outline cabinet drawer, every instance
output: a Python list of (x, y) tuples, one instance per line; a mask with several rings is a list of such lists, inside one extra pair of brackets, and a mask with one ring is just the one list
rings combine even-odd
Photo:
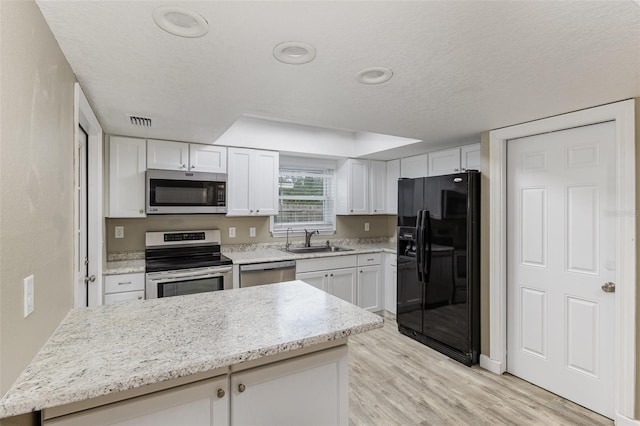
[(347, 255), (345, 256), (335, 256), (313, 259), (307, 259), (297, 260), (296, 265), (296, 272), (298, 273), (307, 272), (356, 267), (357, 265), (357, 256), (353, 255)]
[(370, 253), (366, 254), (361, 254), (357, 256), (358, 258), (358, 266), (378, 265), (381, 264), (381, 253)]
[(117, 293), (109, 294), (105, 295), (104, 302), (105, 305), (137, 300), (144, 300), (144, 290), (136, 291)]
[(105, 294), (135, 291), (140, 290), (144, 291), (145, 285), (144, 273), (134, 273), (133, 274), (105, 275)]

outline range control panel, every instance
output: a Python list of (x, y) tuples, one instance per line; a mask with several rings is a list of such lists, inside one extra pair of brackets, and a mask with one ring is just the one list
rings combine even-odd
[(166, 242), (189, 241), (205, 240), (205, 232), (188, 232), (186, 233), (164, 233), (164, 241)]

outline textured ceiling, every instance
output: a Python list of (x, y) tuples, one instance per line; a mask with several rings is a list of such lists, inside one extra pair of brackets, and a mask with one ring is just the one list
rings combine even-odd
[[(145, 1), (79, 1), (37, 0), (42, 11), (107, 133), (212, 143), (244, 113), (323, 127), (373, 132), (418, 139), (441, 145), (478, 140), (479, 132), (640, 95), (640, 6), (635, 1), (412, 1), (193, 1), (171, 2)], [(154, 8), (167, 4), (184, 6), (203, 15), (210, 24), (209, 34), (197, 39), (178, 38), (159, 29), (151, 19)], [(273, 59), (272, 48), (279, 43), (294, 40), (312, 44), (318, 52), (315, 61), (304, 65), (285, 65)], [(394, 77), (382, 85), (365, 85), (355, 82), (355, 73), (371, 65), (392, 68)], [(127, 122), (126, 113), (153, 117), (153, 129), (136, 129)]]

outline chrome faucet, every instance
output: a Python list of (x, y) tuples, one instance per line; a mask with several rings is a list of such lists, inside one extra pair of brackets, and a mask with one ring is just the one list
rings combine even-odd
[(319, 231), (317, 230), (312, 231), (308, 231), (305, 229), (304, 228), (305, 234), (305, 247), (310, 247), (310, 243), (311, 237), (315, 234), (319, 234)]
[(290, 227), (288, 227), (286, 233), (286, 240), (287, 238), (285, 249), (286, 250), (288, 251), (290, 246), (289, 237), (289, 231), (292, 231), (293, 233), (293, 229)]

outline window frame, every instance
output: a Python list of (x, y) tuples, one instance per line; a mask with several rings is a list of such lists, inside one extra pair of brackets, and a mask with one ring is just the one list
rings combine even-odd
[[(323, 208), (324, 222), (291, 222), (284, 225), (275, 224), (275, 216), (270, 216), (270, 231), (273, 237), (285, 237), (287, 234), (287, 229), (291, 229), (288, 236), (304, 236), (304, 229), (310, 230), (318, 230), (320, 235), (334, 235), (336, 231), (336, 164), (332, 161), (324, 161), (316, 159), (293, 158), (289, 159), (281, 157), (280, 165), (278, 175), (278, 179), (288, 171), (294, 175), (297, 173), (304, 176), (305, 169), (310, 172), (319, 173), (320, 177), (325, 177), (330, 179), (329, 188), (327, 188), (327, 180), (324, 178), (324, 194), (322, 198), (324, 201), (332, 199), (332, 205), (330, 210)], [(278, 186), (278, 204), (284, 199), (301, 199), (293, 196), (283, 196), (287, 198), (281, 198), (279, 183)], [(318, 199), (317, 197), (309, 196), (309, 199)], [(331, 171), (328, 177), (327, 171)]]

